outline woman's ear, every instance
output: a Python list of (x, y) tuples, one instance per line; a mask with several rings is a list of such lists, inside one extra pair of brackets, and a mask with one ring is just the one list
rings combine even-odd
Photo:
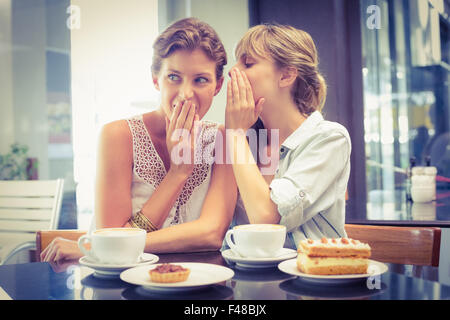
[(158, 78), (152, 75), (152, 80), (155, 87), (159, 92), (160, 89), (158, 81)]
[(217, 80), (214, 96), (216, 96), (220, 91), (224, 81), (224, 77), (223, 76)]
[(280, 87), (288, 87), (292, 85), (295, 81), (297, 78), (298, 72), (296, 68), (290, 67), (286, 67), (282, 69), (282, 71), (281, 76), (279, 84), (280, 84)]

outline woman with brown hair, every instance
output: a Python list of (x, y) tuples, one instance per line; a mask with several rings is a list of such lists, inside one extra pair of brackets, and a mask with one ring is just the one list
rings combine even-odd
[[(226, 126), (229, 153), (233, 155), (251, 155), (244, 161), (233, 161), (233, 169), (239, 191), (234, 224), (255, 223), (273, 223), (286, 225), (289, 236), (285, 245), (294, 249), (297, 243), (303, 238), (345, 237), (345, 194), (350, 171), (351, 142), (347, 130), (340, 124), (324, 120), (321, 111), (325, 103), (327, 90), (325, 81), (318, 69), (318, 55), (314, 42), (308, 33), (293, 27), (274, 24), (263, 24), (251, 28), (238, 43), (235, 51), (237, 63), (231, 70), (227, 89)], [(255, 148), (251, 138), (256, 134), (259, 140)]]
[[(236, 186), (231, 166), (221, 161), (213, 162), (214, 156), (208, 151), (223, 148), (224, 128), (212, 122), (200, 121), (209, 109), (213, 98), (220, 91), (223, 81), (223, 69), (227, 62), (224, 46), (211, 26), (195, 18), (187, 18), (173, 23), (155, 40), (152, 67), (153, 84), (161, 92), (161, 104), (158, 109), (129, 119), (116, 121), (105, 125), (100, 136), (96, 183), (95, 228), (120, 227), (138, 227), (148, 230), (145, 251), (151, 253), (209, 250), (216, 250), (221, 247), (223, 237), (231, 221), (236, 200)], [(54, 261), (77, 258), (82, 256), (76, 242), (58, 238), (41, 255), (42, 261)], [(220, 143), (215, 149), (216, 139), (219, 134), (221, 138), (216, 140)]]

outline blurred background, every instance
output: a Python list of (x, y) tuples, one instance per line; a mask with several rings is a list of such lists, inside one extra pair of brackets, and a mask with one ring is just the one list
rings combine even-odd
[[(449, 86), (450, 64), (450, 0), (277, 0), (126, 0), (0, 0), (0, 180), (23, 179), (65, 179), (64, 194), (59, 229), (87, 229), (93, 213), (96, 146), (99, 130), (107, 122), (150, 111), (158, 106), (159, 96), (152, 83), (150, 70), (153, 42), (159, 33), (175, 20), (191, 16), (200, 18), (213, 26), (224, 42), (228, 55), (226, 73), (235, 62), (233, 51), (237, 42), (250, 26), (266, 22), (289, 24), (309, 32), (315, 40), (319, 52), (320, 68), (328, 83), (328, 95), (324, 110), (325, 119), (339, 122), (347, 128), (352, 139), (351, 174), (348, 190), (354, 211), (365, 212), (371, 208), (370, 203), (379, 201), (396, 206), (394, 210), (404, 210), (405, 170), (413, 158), (416, 165), (430, 164), (438, 167), (438, 176), (450, 178)], [(226, 98), (224, 89), (215, 99), (206, 119), (223, 123)], [(438, 187), (445, 193), (448, 183), (438, 181)]]

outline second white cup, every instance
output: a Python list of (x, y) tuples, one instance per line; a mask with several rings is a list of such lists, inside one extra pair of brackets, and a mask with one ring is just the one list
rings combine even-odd
[[(226, 242), (233, 252), (243, 257), (254, 258), (265, 258), (277, 256), (280, 252), (284, 245), (286, 237), (286, 227), (282, 225), (266, 224), (247, 224), (236, 226), (227, 232), (226, 237)], [(233, 236), (234, 241), (230, 238)]]

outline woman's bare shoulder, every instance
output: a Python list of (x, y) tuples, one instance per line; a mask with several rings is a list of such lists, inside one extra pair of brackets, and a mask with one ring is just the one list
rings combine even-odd
[(107, 123), (102, 127), (102, 133), (104, 133), (110, 135), (117, 135), (130, 134), (129, 126), (127, 122), (127, 120), (123, 119), (119, 120), (118, 120)]
[(107, 144), (115, 147), (128, 147), (132, 145), (132, 136), (127, 120), (118, 120), (105, 124), (102, 128), (100, 134), (100, 143)]

